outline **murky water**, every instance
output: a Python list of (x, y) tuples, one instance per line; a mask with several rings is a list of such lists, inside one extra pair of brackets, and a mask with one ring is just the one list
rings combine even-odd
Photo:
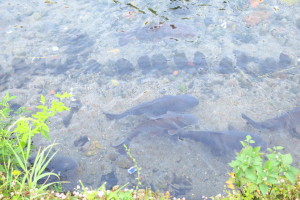
[[(118, 144), (138, 125), (148, 119), (144, 116), (128, 116), (119, 120), (109, 120), (102, 112), (120, 113), (139, 104), (167, 95), (190, 94), (199, 100), (199, 105), (186, 111), (199, 119), (199, 123), (185, 128), (185, 130), (218, 131), (226, 131), (229, 125), (240, 131), (255, 133), (264, 139), (269, 146), (281, 145), (294, 156), (296, 166), (300, 167), (300, 140), (290, 134), (287, 130), (273, 131), (260, 130), (247, 125), (240, 113), (244, 113), (258, 121), (275, 117), (299, 106), (300, 96), (300, 76), (299, 71), (300, 60), (299, 41), (300, 25), (300, 2), (284, 1), (251, 1), (243, 0), (235, 1), (185, 0), (161, 1), (49, 1), (44, 2), (4, 1), (0, 2), (0, 86), (1, 96), (8, 92), (19, 97), (14, 103), (30, 107), (38, 104), (40, 94), (47, 95), (48, 99), (52, 98), (50, 91), (61, 92), (67, 91), (74, 95), (74, 100), (69, 106), (73, 108), (71, 113), (62, 113), (51, 120), (51, 141), (59, 142), (60, 155), (73, 158), (80, 167), (66, 178), (72, 182), (63, 186), (67, 189), (73, 189), (80, 178), (86, 186), (96, 188), (106, 181), (109, 187), (117, 184), (122, 185), (130, 181), (129, 188), (136, 184), (136, 173), (130, 175), (127, 170), (134, 165), (127, 156), (119, 153), (112, 145)], [(213, 153), (212, 148), (199, 142), (188, 139), (179, 139), (168, 134), (140, 134), (130, 141), (130, 149), (141, 170), (143, 186), (162, 191), (170, 191), (173, 196), (184, 196), (188, 199), (196, 199), (221, 193), (229, 170), (228, 163), (230, 157)], [(43, 146), (51, 143), (40, 137), (35, 137), (36, 146)], [(91, 140), (83, 142), (77, 142), (81, 136), (86, 136)]]

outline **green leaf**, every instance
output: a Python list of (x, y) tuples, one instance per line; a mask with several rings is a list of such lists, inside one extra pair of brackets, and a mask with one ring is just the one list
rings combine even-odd
[(247, 134), (246, 139), (247, 142), (251, 140), (252, 138), (249, 134), (248, 136)]
[(275, 150), (281, 150), (285, 148), (281, 146), (280, 146), (276, 146), (272, 148)]
[(290, 166), (290, 169), (289, 169), (292, 173), (296, 175), (300, 175), (300, 169), (296, 168), (297, 167)]
[(46, 101), (44, 96), (42, 95), (41, 94), (41, 98), (40, 102), (43, 104), (45, 104)]
[(282, 160), (284, 164), (289, 165), (293, 162), (293, 158), (292, 158), (291, 154), (284, 154), (286, 155), (282, 155)]
[(257, 180), (257, 176), (253, 173), (247, 173), (247, 169), (246, 171), (246, 178), (250, 180), (251, 182), (255, 183)]
[(247, 146), (247, 144), (245, 142), (241, 141), (240, 141), (243, 147)]
[(268, 183), (274, 184), (278, 184), (278, 183), (277, 179), (272, 177), (268, 177), (267, 180)]
[(295, 174), (291, 171), (288, 171), (284, 173), (285, 177), (294, 184), (296, 180), (296, 178)]
[(37, 106), (36, 107), (36, 108), (44, 110), (47, 110), (48, 109), (47, 106), (41, 105)]
[(72, 97), (73, 95), (66, 92), (62, 94), (56, 94), (54, 95), (60, 99), (63, 99)]
[(274, 166), (273, 167), (273, 162), (269, 160), (265, 162), (264, 167), (265, 169), (269, 170), (273, 168)]
[(268, 192), (268, 186), (266, 184), (262, 183), (263, 184), (259, 184), (259, 186), (260, 190), (264, 197)]
[(45, 139), (50, 140), (50, 136), (48, 132), (43, 131), (43, 132), (40, 133), (44, 136), (42, 137), (45, 137)]

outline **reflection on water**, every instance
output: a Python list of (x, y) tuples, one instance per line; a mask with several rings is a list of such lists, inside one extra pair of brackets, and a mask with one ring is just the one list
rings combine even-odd
[[(212, 1), (208, 0), (136, 1), (94, 1), (80, 0), (75, 2), (61, 1), (52, 4), (41, 2), (35, 3), (20, 1), (1, 1), (0, 26), (0, 89), (2, 96), (7, 92), (19, 97), (13, 104), (30, 107), (36, 104), (39, 95), (66, 91), (75, 95), (70, 104), (71, 112), (60, 115), (51, 121), (51, 139), (60, 143), (60, 155), (79, 164), (70, 184), (64, 185), (65, 189), (72, 189), (77, 185), (76, 181), (81, 179), (86, 186), (96, 188), (107, 180), (109, 188), (116, 184), (120, 185), (130, 182), (129, 187), (136, 185), (136, 173), (130, 174), (127, 170), (134, 165), (127, 156), (118, 152), (113, 146), (120, 141), (129, 141), (132, 154), (142, 169), (142, 184), (155, 190), (164, 191), (169, 190), (174, 196), (185, 196), (189, 199), (221, 193), (229, 170), (228, 161), (240, 147), (238, 141), (245, 133), (250, 132), (257, 138), (257, 144), (272, 146), (281, 145), (295, 157), (295, 165), (300, 166), (299, 114), (298, 110), (300, 97), (299, 50), (299, 39), (300, 26), (299, 3), (281, 0), (265, 1)], [(185, 109), (168, 109), (180, 107), (181, 100), (161, 102), (168, 95), (176, 96), (185, 93), (191, 95), (198, 103), (188, 103)], [(184, 123), (185, 115), (191, 115), (198, 119), (198, 123)], [(110, 120), (109, 114), (127, 113), (126, 117)], [(37, 137), (35, 141), (37, 146), (46, 146), (49, 142)], [(158, 101), (161, 105), (156, 108), (152, 103)]]

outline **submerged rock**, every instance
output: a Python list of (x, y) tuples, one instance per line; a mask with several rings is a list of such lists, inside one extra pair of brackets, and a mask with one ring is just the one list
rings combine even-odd
[(137, 63), (138, 61), (138, 65), (140, 69), (141, 69), (143, 74), (149, 73), (152, 69), (152, 67), (150, 59), (148, 55), (144, 55), (146, 56), (142, 56), (138, 59)]
[(109, 173), (101, 176), (100, 185), (99, 185), (100, 187), (103, 183), (107, 183), (104, 185), (107, 187), (104, 187), (108, 190), (112, 190), (111, 189), (118, 184), (118, 178), (116, 176), (114, 171), (113, 171)]
[(235, 68), (233, 64), (232, 60), (226, 57), (224, 59), (223, 57), (219, 64), (219, 67), (218, 72), (224, 74), (230, 74), (235, 72)]
[(77, 147), (81, 147), (85, 145), (86, 143), (90, 141), (90, 138), (89, 137), (85, 135), (86, 136), (81, 136), (76, 140), (74, 142), (74, 146)]
[(206, 61), (205, 55), (202, 53), (197, 51), (197, 53), (196, 51), (194, 55), (193, 64), (194, 64), (196, 69), (201, 73), (207, 72), (208, 70), (208, 65)]
[(80, 54), (80, 55), (85, 54), (90, 51), (93, 46), (95, 42), (86, 34), (77, 29), (69, 29), (65, 34), (60, 40), (59, 42), (65, 47), (65, 53), (70, 54), (68, 55), (74, 56)]
[(162, 71), (160, 72), (165, 72), (167, 69), (168, 64), (167, 61), (166, 57), (162, 54), (154, 54), (151, 58), (152, 66), (153, 68)]
[(30, 66), (27, 64), (26, 63), (24, 59), (18, 58), (14, 58), (12, 61), (12, 66), (14, 70), (14, 73), (21, 74), (19, 73), (23, 74), (22, 73), (30, 74)]
[(71, 109), (69, 113), (66, 117), (63, 118), (63, 123), (65, 127), (68, 127), (70, 124), (72, 118), (74, 114), (75, 113), (79, 111), (79, 110), (82, 106), (81, 101), (79, 100), (74, 100), (76, 101), (71, 101), (70, 105), (69, 106)]
[(118, 59), (114, 65), (115, 70), (118, 75), (123, 75), (130, 74), (134, 71), (134, 67), (131, 62), (124, 58), (120, 58), (122, 59)]
[[(59, 175), (59, 179), (55, 176), (51, 175), (50, 177), (44, 177), (38, 181), (40, 182), (38, 183), (43, 184), (53, 182), (61, 180), (66, 181), (69, 179), (74, 177), (76, 172), (76, 170), (79, 166), (77, 162), (72, 158), (71, 157), (58, 155), (56, 154), (51, 160), (47, 166), (44, 172), (53, 172)], [(36, 158), (34, 157), (33, 157), (29, 159), (29, 163), (32, 164), (33, 164)]]
[(260, 63), (260, 73), (261, 75), (265, 74), (269, 74), (274, 72), (278, 70), (277, 65), (277, 63), (275, 59), (273, 58), (266, 58), (265, 60)]
[(283, 53), (280, 53), (278, 65), (278, 68), (282, 69), (287, 68), (291, 65), (292, 61), (290, 57), (287, 55)]
[(93, 60), (89, 60), (87, 64), (86, 68), (83, 72), (84, 74), (95, 73), (100, 72), (103, 66), (95, 60), (91, 59)]
[(185, 54), (186, 53), (176, 53), (174, 56), (174, 62), (177, 68), (182, 70), (189, 71), (193, 69), (195, 70), (196, 69), (192, 67), (194, 66), (189, 65), (189, 62)]

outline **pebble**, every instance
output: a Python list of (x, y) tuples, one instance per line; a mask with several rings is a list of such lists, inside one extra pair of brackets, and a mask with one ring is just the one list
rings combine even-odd
[(119, 155), (120, 154), (118, 154), (115, 152), (110, 152), (110, 154), (109, 152), (107, 156), (108, 158), (108, 159), (112, 161), (116, 161)]
[(137, 63), (138, 61), (138, 65), (139, 67), (142, 71), (142, 73), (145, 73), (143, 74), (150, 72), (152, 69), (152, 67), (150, 59), (148, 55), (143, 56), (139, 57)]
[(134, 70), (134, 68), (131, 62), (124, 58), (122, 58), (117, 60), (114, 66), (115, 66), (116, 72), (120, 75), (131, 74)]
[(218, 72), (224, 74), (228, 74), (233, 73), (235, 72), (235, 68), (233, 64), (232, 60), (226, 57), (224, 59), (223, 57), (219, 64), (219, 67)]
[(119, 168), (126, 169), (130, 168), (132, 164), (132, 161), (128, 158), (124, 156), (121, 157), (120, 156), (116, 162), (116, 164)]

